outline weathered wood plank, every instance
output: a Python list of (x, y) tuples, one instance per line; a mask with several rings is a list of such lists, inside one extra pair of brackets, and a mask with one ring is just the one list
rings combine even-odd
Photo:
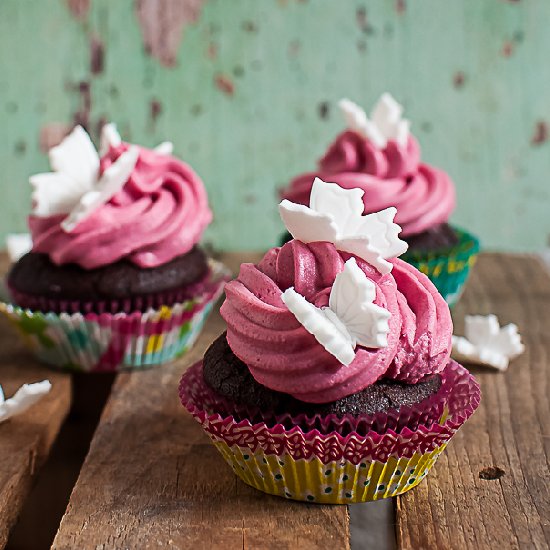
[[(217, 312), (209, 321), (200, 339), (190, 354), (175, 363), (144, 372), (119, 375), (97, 431), (54, 543), (53, 548), (143, 548), (169, 546), (175, 548), (345, 548), (349, 546), (348, 515), (346, 507), (333, 507), (296, 503), (265, 495), (243, 484), (225, 463), (196, 422), (184, 411), (179, 402), (177, 388), (183, 370), (202, 356), (208, 346), (225, 326)], [(225, 262), (235, 268), (244, 258), (230, 255)]]
[[(397, 530), (398, 546), (403, 549), (436, 548), (547, 548), (550, 543), (550, 409), (548, 401), (550, 341), (548, 329), (550, 325), (550, 278), (544, 268), (534, 256), (482, 255), (474, 270), (465, 295), (453, 313), (457, 334), (462, 334), (464, 315), (496, 313), (502, 323), (514, 322), (518, 324), (527, 351), (512, 363), (508, 371), (503, 374), (481, 369), (474, 370), (482, 388), (482, 401), (478, 411), (453, 440), (423, 484), (397, 500)], [(501, 478), (489, 480), (479, 478), (481, 472), (495, 466), (505, 471)]]
[(5, 546), (10, 530), (17, 518), (41, 466), (46, 459), (52, 445), (69, 410), (71, 401), (71, 385), (70, 376), (49, 370), (37, 364), (30, 354), (25, 351), (7, 321), (3, 317), (0, 321), (0, 348), (2, 352), (2, 358), (0, 362), (0, 382), (8, 398), (23, 384), (49, 379), (52, 384), (51, 392), (26, 412), (0, 424), (0, 549)]

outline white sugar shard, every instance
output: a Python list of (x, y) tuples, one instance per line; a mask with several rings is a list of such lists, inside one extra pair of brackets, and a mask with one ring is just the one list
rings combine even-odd
[(410, 129), (410, 122), (406, 119), (402, 119), (403, 107), (388, 93), (384, 93), (375, 105), (371, 113), (369, 118), (361, 107), (348, 99), (342, 99), (338, 104), (343, 114), (348, 127), (373, 142), (375, 146), (381, 149), (385, 148), (389, 140), (394, 140), (401, 146), (406, 146)]
[(6, 399), (0, 386), (0, 423), (16, 415), (21, 414), (41, 399), (45, 395), (51, 390), (51, 384), (47, 379), (41, 382), (30, 384), (26, 384), (20, 387), (13, 397)]
[(393, 222), (397, 210), (392, 207), (377, 213), (362, 215), (364, 207), (362, 197), (365, 191), (358, 189), (345, 189), (333, 183), (327, 183), (315, 177), (310, 196), (310, 206), (298, 205), (284, 199), (279, 206), (280, 215), (286, 227), (293, 237), (305, 243), (326, 241), (333, 243), (338, 250), (354, 254), (371, 264), (382, 273), (389, 273), (393, 266), (386, 260), (399, 256), (407, 250), (407, 244), (399, 238), (401, 227)]
[(6, 237), (6, 246), (9, 258), (13, 262), (15, 262), (32, 249), (33, 244), (31, 235), (28, 233), (18, 233), (16, 234), (8, 234)]
[(100, 138), (100, 147), (99, 152), (100, 156), (104, 156), (108, 152), (111, 147), (118, 147), (122, 142), (121, 137), (114, 123), (106, 123), (102, 128)]
[(485, 316), (465, 316), (465, 337), (453, 336), (452, 340), (453, 350), (453, 358), (458, 361), (492, 367), (501, 371), (507, 370), (510, 360), (520, 355), (525, 349), (516, 325), (512, 323), (500, 328), (498, 319), (494, 314)]
[(355, 349), (358, 344), (370, 348), (387, 347), (387, 337), (389, 330), (389, 320), (391, 316), (389, 311), (373, 303), (376, 296), (375, 285), (358, 266), (355, 259), (351, 258), (345, 263), (344, 270), (336, 276), (329, 298), (329, 307), (319, 308), (309, 302), (292, 288), (287, 289), (282, 296), (283, 301), (301, 324), (330, 353), (344, 365), (348, 365), (355, 359)]

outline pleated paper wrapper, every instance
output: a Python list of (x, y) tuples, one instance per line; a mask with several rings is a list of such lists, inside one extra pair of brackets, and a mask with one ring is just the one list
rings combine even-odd
[(345, 504), (370, 501), (396, 496), (410, 490), (423, 480), (451, 438), (479, 405), (480, 393), (478, 384), (465, 368), (452, 360), (441, 374), (442, 384), (438, 392), (417, 406), (403, 410), (343, 419), (328, 414), (325, 418), (283, 415), (265, 415), (265, 421), (258, 421), (258, 412), (252, 421), (244, 417), (244, 408), (235, 407), (235, 415), (227, 413), (228, 403), (212, 391), (202, 380), (202, 362), (197, 363), (183, 375), (180, 385), (181, 402), (201, 425), (235, 473), (246, 483), (264, 492), (290, 499), (320, 503)]
[(136, 370), (168, 362), (187, 351), (196, 341), (213, 306), (222, 294), (225, 282), (230, 278), (228, 270), (221, 263), (210, 260), (210, 273), (200, 287), (202, 292), (180, 303), (143, 312), (137, 311), (130, 313), (45, 313), (22, 308), (7, 302), (0, 303), (0, 312), (6, 315), (21, 334), (28, 346), (41, 361), (62, 370), (87, 372)]

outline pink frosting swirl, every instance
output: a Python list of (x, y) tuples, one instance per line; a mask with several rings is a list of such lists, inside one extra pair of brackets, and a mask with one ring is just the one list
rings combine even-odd
[[(201, 180), (189, 166), (176, 158), (139, 147), (139, 157), (134, 170), (122, 189), (106, 203), (99, 207), (70, 233), (65, 232), (60, 225), (66, 215), (57, 215), (46, 217), (29, 216), (29, 224), (33, 240), (33, 251), (47, 254), (55, 264), (77, 263), (88, 270), (115, 262), (124, 258), (142, 267), (154, 267), (168, 262), (177, 256), (187, 253), (200, 239), (205, 228), (212, 219), (204, 186)], [(100, 163), (101, 174), (130, 146), (124, 143), (117, 147), (111, 147)]]
[(364, 192), (365, 213), (377, 212), (391, 206), (397, 207), (396, 222), (402, 227), (404, 236), (417, 234), (439, 224), (447, 221), (455, 206), (455, 191), (453, 183), (447, 174), (440, 170), (420, 162), (420, 148), (415, 138), (410, 136), (405, 147), (400, 145), (396, 141), (390, 140), (384, 149), (377, 148), (372, 142), (353, 131), (347, 130), (339, 135), (319, 163), (319, 171), (302, 174), (294, 179), (283, 193), (283, 197), (293, 202), (308, 205), (311, 188), (314, 179), (317, 175), (323, 180), (336, 183), (345, 188), (361, 188)]
[(384, 376), (413, 384), (427, 375), (440, 372), (448, 362), (451, 348), (452, 323), (448, 307), (429, 279), (410, 265), (398, 259), (392, 260), (394, 267), (390, 274), (383, 275), (363, 260), (356, 258), (358, 264), (376, 287), (375, 303), (389, 310), (391, 314), (387, 347), (372, 349), (357, 346), (355, 360), (345, 367), (320, 344), (298, 321), (282, 301), (282, 292), (292, 286), (310, 302), (319, 307), (328, 306), (328, 298), (336, 276), (343, 268), (350, 254), (338, 252), (332, 244), (324, 242), (305, 244), (294, 239), (282, 247), (270, 250), (258, 265), (242, 264), (238, 278), (226, 285), (226, 299), (220, 311), (227, 324), (227, 340), (235, 355), (247, 364), (255, 379), (268, 388), (290, 394), (303, 401), (315, 403), (330, 402), (362, 390)]

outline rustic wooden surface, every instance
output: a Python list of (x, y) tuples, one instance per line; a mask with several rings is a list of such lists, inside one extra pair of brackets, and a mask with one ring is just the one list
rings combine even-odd
[(23, 506), (41, 466), (47, 457), (52, 445), (69, 410), (71, 402), (71, 383), (69, 375), (58, 373), (38, 365), (28, 352), (20, 344), (12, 328), (3, 317), (0, 321), (0, 348), (2, 355), (0, 366), (0, 382), (7, 397), (11, 397), (22, 384), (49, 379), (52, 384), (52, 390), (46, 396), (26, 412), (0, 424), (0, 548), (4, 547), (8, 538), (9, 531), (15, 522)]
[(550, 278), (541, 263), (535, 257), (485, 254), (476, 265), (465, 294), (453, 313), (457, 334), (462, 334), (464, 314), (497, 314), (502, 323), (513, 322), (517, 324), (526, 347), (525, 353), (513, 361), (507, 372), (503, 374), (478, 368), (474, 372), (482, 387), (482, 402), (477, 412), (455, 437), (426, 480), (418, 488), (397, 499), (397, 535), (399, 549), (424, 549), (547, 548), (550, 544), (550, 415), (548, 393), (550, 381)]
[[(198, 425), (182, 408), (177, 395), (178, 382), (185, 368), (201, 357), (212, 340), (222, 332), (224, 325), (218, 313), (212, 315), (198, 343), (186, 358), (160, 368), (138, 373), (119, 375), (95, 436), (53, 545), (55, 549), (120, 548), (251, 548), (349, 548), (348, 512), (346, 508), (297, 503), (265, 495), (246, 485), (235, 476)], [(244, 258), (240, 255), (224, 258), (234, 268)]]

